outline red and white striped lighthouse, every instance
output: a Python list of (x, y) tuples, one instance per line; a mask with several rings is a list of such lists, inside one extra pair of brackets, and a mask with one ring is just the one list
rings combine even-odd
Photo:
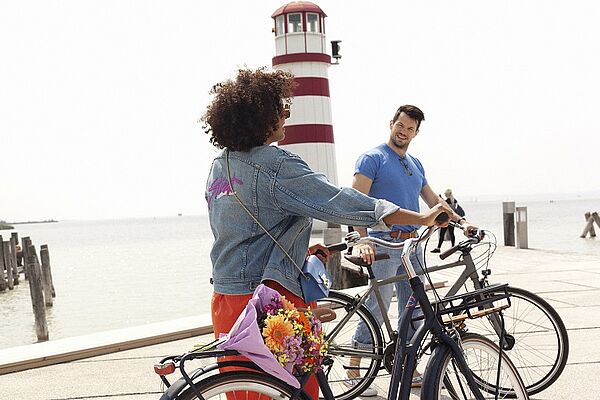
[(291, 111), (291, 116), (285, 123), (285, 139), (278, 142), (279, 146), (301, 156), (313, 170), (324, 173), (331, 182), (337, 185), (337, 173), (328, 78), (327, 72), (332, 60), (326, 51), (325, 26), (324, 22), (326, 15), (317, 4), (306, 1), (295, 1), (281, 7), (272, 14), (275, 24), (275, 40), (276, 54), (272, 61), (273, 68), (288, 71), (294, 74), (297, 85)]

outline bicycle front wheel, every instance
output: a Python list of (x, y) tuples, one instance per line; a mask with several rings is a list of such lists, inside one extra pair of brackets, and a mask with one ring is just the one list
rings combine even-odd
[[(213, 375), (196, 383), (196, 389), (204, 400), (257, 400), (284, 399), (291, 398), (294, 388), (267, 374), (247, 371), (232, 371), (230, 372)], [(194, 400), (199, 398), (192, 388), (188, 388), (179, 395), (176, 400)], [(300, 400), (311, 400), (303, 393), (297, 398)]]
[[(322, 324), (323, 329), (329, 342), (328, 354), (329, 358), (328, 365), (323, 366), (326, 377), (336, 400), (348, 400), (357, 397), (369, 387), (377, 375), (381, 365), (383, 356), (383, 338), (381, 330), (375, 319), (366, 307), (355, 307), (355, 298), (339, 292), (330, 291), (329, 296), (318, 301), (317, 307), (332, 308), (336, 314), (336, 319)], [(352, 338), (360, 321), (363, 323), (371, 344), (358, 347), (354, 345)], [(339, 329), (335, 337), (329, 337), (335, 328)], [(351, 313), (353, 313), (345, 323), (341, 322)]]
[[(511, 306), (503, 311), (507, 344), (512, 346), (507, 352), (520, 374), (527, 388), (529, 395), (538, 393), (550, 386), (561, 374), (566, 364), (569, 351), (568, 335), (563, 322), (557, 312), (544, 300), (538, 296), (526, 290), (508, 286), (508, 291), (510, 295)], [(492, 324), (494, 317), (498, 323), (498, 318), (492, 315), (485, 318), (467, 320), (468, 331), (482, 334), (496, 342), (498, 341), (498, 336)]]
[[(525, 400), (529, 398), (524, 384), (516, 368), (509, 358), (506, 352), (502, 352), (502, 361), (500, 367), (500, 375), (498, 380), (499, 354), (499, 347), (490, 340), (483, 336), (475, 334), (466, 334), (461, 338), (463, 353), (467, 364), (484, 399), (495, 399), (516, 398), (520, 400)], [(450, 399), (455, 400), (469, 400), (477, 398), (468, 384), (465, 376), (460, 370), (452, 350), (446, 346), (436, 348), (427, 365), (423, 379), (423, 386), (421, 392), (421, 399), (432, 400)]]

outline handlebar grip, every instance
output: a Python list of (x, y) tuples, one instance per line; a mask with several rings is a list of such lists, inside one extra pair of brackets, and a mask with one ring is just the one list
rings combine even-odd
[(438, 215), (435, 219), (436, 222), (439, 223), (443, 223), (449, 220), (449, 215), (445, 212), (443, 212), (439, 214)]
[[(361, 256), (345, 255), (344, 254), (344, 258), (356, 265), (363, 266), (367, 266), (371, 265), (370, 263), (366, 263), (362, 258)], [(375, 255), (375, 261), (386, 259), (390, 258), (389, 254), (385, 253), (379, 253)]]
[(342, 242), (340, 243), (339, 243), (328, 246), (327, 247), (330, 252), (336, 252), (340, 251), (345, 250), (348, 248), (347, 244), (343, 242)]
[(442, 260), (446, 259), (448, 257), (454, 253), (459, 249), (460, 245), (458, 244), (454, 246), (440, 254), (439, 257)]
[[(335, 244), (328, 246), (327, 245), (327, 249), (332, 253), (337, 252), (344, 250), (348, 248), (347, 244), (343, 242)], [(314, 253), (325, 257), (325, 253), (321, 250), (318, 250)]]

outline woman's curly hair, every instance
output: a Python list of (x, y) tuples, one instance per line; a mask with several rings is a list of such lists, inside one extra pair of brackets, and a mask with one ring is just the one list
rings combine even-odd
[(247, 151), (257, 146), (263, 145), (277, 126), (284, 104), (292, 95), (295, 84), (291, 73), (282, 71), (267, 72), (264, 67), (257, 70), (240, 69), (235, 80), (227, 80), (214, 86), (209, 93), (215, 96), (212, 102), (201, 119), (205, 124), (205, 132), (210, 135), (210, 143), (219, 148), (227, 148), (234, 151)]

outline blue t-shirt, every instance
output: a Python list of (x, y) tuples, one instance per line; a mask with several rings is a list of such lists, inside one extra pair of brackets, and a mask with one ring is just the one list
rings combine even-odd
[[(362, 174), (373, 181), (368, 195), (375, 198), (388, 200), (405, 209), (419, 212), (419, 198), (421, 190), (427, 183), (424, 169), (420, 161), (407, 153), (404, 158), (400, 156), (385, 143), (366, 152), (359, 157), (355, 166), (355, 174)], [(419, 228), (419, 225), (395, 225), (390, 229), (408, 232)]]

